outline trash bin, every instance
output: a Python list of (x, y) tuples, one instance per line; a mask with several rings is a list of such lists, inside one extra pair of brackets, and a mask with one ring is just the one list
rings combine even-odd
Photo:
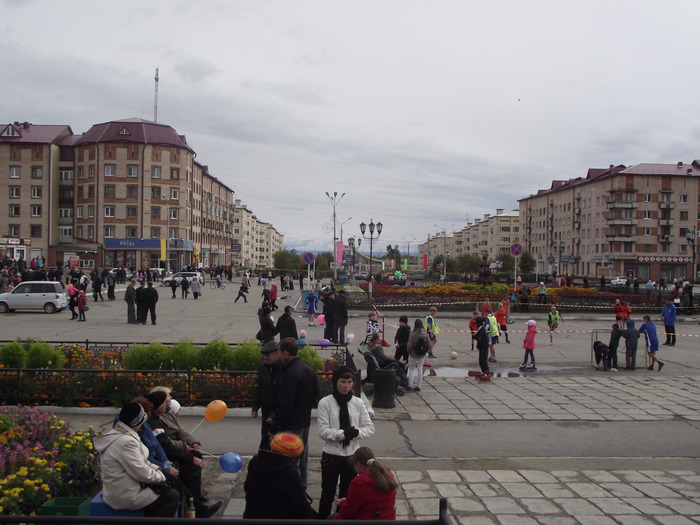
[(39, 515), (44, 516), (89, 516), (91, 498), (77, 497), (56, 497), (43, 504), (39, 509)]
[(394, 369), (381, 369), (377, 368), (374, 373), (374, 397), (372, 406), (378, 408), (395, 408), (395, 402), (394, 398), (396, 387), (396, 373)]

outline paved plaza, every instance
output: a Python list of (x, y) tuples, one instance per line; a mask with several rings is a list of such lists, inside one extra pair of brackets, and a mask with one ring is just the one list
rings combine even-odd
[[(443, 332), (436, 348), (437, 359), (431, 360), (436, 376), (425, 376), (422, 391), (397, 397), (394, 409), (373, 408), (377, 433), (366, 442), (397, 474), (402, 483), (397, 502), (399, 518), (436, 518), (439, 497), (448, 497), (450, 513), (456, 523), (531, 524), (679, 524), (700, 522), (700, 329), (695, 318), (678, 322), (679, 342), (675, 348), (664, 347), (660, 354), (667, 364), (662, 372), (650, 371), (639, 365), (637, 371), (603, 372), (591, 367), (590, 348), (592, 338), (606, 339), (612, 316), (605, 314), (568, 316), (551, 345), (546, 334), (538, 335), (536, 353), (539, 371), (508, 378), (522, 359), (522, 333), (512, 333), (510, 346), (503, 341), (497, 348), (498, 361), (492, 369), (503, 376), (482, 384), (466, 375), (478, 365), (465, 333), (467, 314), (441, 313), (438, 319)], [(73, 324), (66, 314), (16, 314), (2, 317), (4, 340), (30, 336), (50, 340), (176, 341), (183, 337), (205, 342), (217, 337), (233, 342), (252, 337), (257, 330), (258, 291), (253, 284), (249, 304), (232, 304), (238, 287), (235, 283), (223, 291), (206, 289), (203, 299), (170, 299), (170, 289), (159, 288), (158, 325), (127, 326), (122, 293), (114, 303), (91, 304), (87, 323)], [(210, 495), (227, 499), (221, 517), (240, 518), (244, 504), (245, 467), (239, 474), (227, 474), (218, 467), (216, 456), (235, 450), (247, 460), (255, 453), (260, 421), (250, 418), (248, 409), (231, 409), (222, 422), (202, 424), (196, 432), (208, 453), (205, 481)], [(75, 427), (107, 429), (115, 411), (60, 409), (60, 415)], [(317, 504), (320, 494), (320, 442), (312, 423), (309, 493)], [(183, 426), (193, 428), (201, 421), (203, 408), (183, 408)], [(363, 335), (366, 312), (352, 311), (348, 331)], [(386, 339), (392, 342), (397, 316), (406, 313), (412, 321), (417, 313), (386, 312)], [(311, 343), (322, 336), (321, 327), (308, 327), (301, 311), (295, 315), (298, 328), (307, 329)], [(521, 330), (527, 318), (517, 314), (510, 330)], [(280, 306), (297, 303), (298, 292), (278, 302)], [(459, 354), (454, 360), (449, 357), (452, 350)]]

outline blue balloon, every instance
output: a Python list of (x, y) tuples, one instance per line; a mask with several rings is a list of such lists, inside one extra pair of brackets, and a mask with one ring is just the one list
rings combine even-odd
[(225, 472), (230, 473), (236, 473), (240, 471), (243, 465), (241, 457), (238, 454), (230, 452), (232, 453), (227, 453), (221, 456), (219, 462), (221, 467)]
[(325, 348), (331, 344), (331, 343), (328, 339), (324, 338), (319, 341), (319, 345), (323, 348)]

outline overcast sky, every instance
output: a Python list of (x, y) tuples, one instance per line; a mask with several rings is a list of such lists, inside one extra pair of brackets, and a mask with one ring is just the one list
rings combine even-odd
[(310, 0), (192, 1), (0, 0), (0, 122), (29, 121), (35, 124), (66, 124), (80, 134), (96, 123), (133, 117), (153, 119), (154, 69), (160, 68), (158, 119), (185, 136), (201, 161), (264, 221), (271, 222), (285, 237), (286, 249), (331, 250), (332, 238), (322, 227), (332, 223), (332, 205), (324, 192), (346, 194), (336, 207), (338, 225), (346, 219), (342, 236), (359, 235), (359, 222), (380, 221), (385, 225), (377, 247), (398, 244), (402, 252), (443, 229), (456, 230), (498, 208), (515, 209), (518, 200), (550, 185), (552, 180), (585, 176), (587, 168), (618, 164), (690, 162), (700, 157), (698, 1), (512, 1)]

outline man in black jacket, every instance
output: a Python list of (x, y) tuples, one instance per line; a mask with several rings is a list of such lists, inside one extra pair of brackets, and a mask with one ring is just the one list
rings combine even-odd
[(340, 290), (336, 296), (333, 305), (333, 337), (332, 342), (339, 344), (345, 344), (345, 328), (348, 322), (348, 313), (344, 290)]
[(270, 425), (267, 420), (272, 412), (275, 400), (275, 396), (282, 371), (283, 364), (280, 360), (280, 354), (278, 350), (278, 343), (271, 341), (264, 344), (260, 350), (264, 360), (259, 367), (254, 390), (251, 414), (254, 418), (258, 416), (258, 411), (261, 410), (262, 421), (260, 449), (270, 450)]
[(288, 338), (298, 339), (297, 327), (291, 313), (295, 309), (291, 306), (285, 306), (283, 313), (278, 320), (276, 327), (280, 335), (280, 339)]
[(298, 435), (304, 443), (304, 451), (297, 461), (303, 486), (307, 487), (308, 438), (311, 419), (311, 411), (318, 398), (318, 386), (315, 372), (307, 365), (298, 358), (298, 345), (294, 339), (288, 338), (280, 341), (279, 345), (280, 359), (283, 364), (282, 373), (277, 390), (273, 410), (267, 420), (271, 428), (271, 434), (286, 432)]
[(148, 285), (143, 294), (143, 306), (144, 310), (143, 317), (143, 324), (145, 324), (147, 318), (148, 312), (150, 312), (151, 322), (152, 325), (156, 325), (156, 304), (159, 298), (158, 292), (153, 286), (153, 282), (149, 280)]

